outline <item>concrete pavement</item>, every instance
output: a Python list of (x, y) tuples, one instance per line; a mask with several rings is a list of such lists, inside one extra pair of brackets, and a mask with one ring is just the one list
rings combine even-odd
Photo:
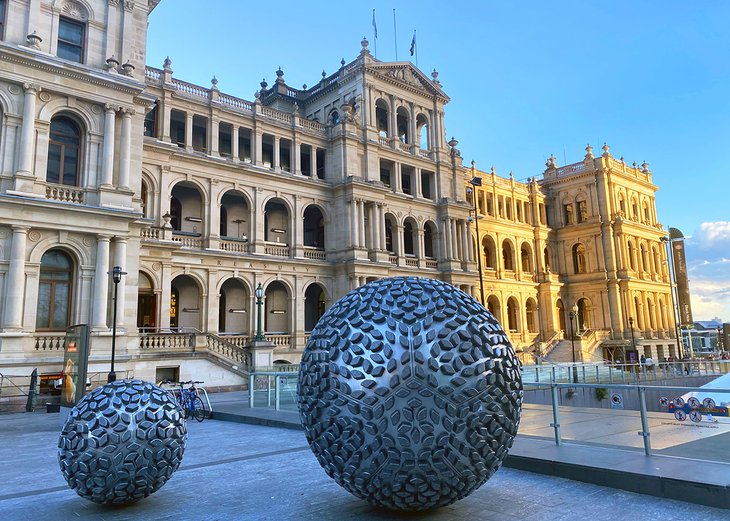
[[(727, 520), (727, 510), (632, 493), (612, 488), (504, 467), (480, 489), (467, 498), (450, 506), (420, 515), (401, 515), (375, 508), (347, 493), (326, 476), (309, 450), (302, 431), (212, 420), (189, 423), (189, 440), (182, 466), (168, 483), (156, 493), (132, 506), (111, 508), (99, 506), (79, 497), (66, 486), (56, 460), (56, 443), (60, 429), (58, 414), (34, 414), (0, 415), (0, 460), (3, 466), (3, 478), (0, 482), (0, 519), (19, 521), (44, 519), (63, 520), (153, 520), (157, 521), (212, 520), (343, 520), (424, 519), (429, 521), (474, 520), (569, 520), (589, 518), (593, 521), (628, 519), (672, 521), (703, 520)], [(542, 445), (529, 450), (553, 452), (560, 448), (543, 439)], [(528, 449), (522, 446), (528, 437), (518, 437), (514, 452), (520, 453)], [(629, 459), (641, 461), (644, 456), (627, 450)]]

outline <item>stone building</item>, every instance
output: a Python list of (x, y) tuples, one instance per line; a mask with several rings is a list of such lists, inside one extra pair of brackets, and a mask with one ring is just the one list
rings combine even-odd
[[(245, 347), (257, 330), (257, 287), (263, 292), (262, 328), (272, 347), (261, 352), (256, 364), (297, 363), (315, 322), (335, 299), (374, 278), (401, 275), (436, 276), (487, 302), (528, 362), (531, 355), (564, 350), (565, 310), (577, 304), (582, 359), (626, 348), (626, 318), (637, 316), (637, 338), (656, 351), (674, 331), (661, 227), (657, 222), (650, 171), (613, 160), (606, 147), (603, 156), (558, 169), (552, 159), (543, 175), (524, 183), (463, 166), (456, 140), (446, 141), (444, 107), (448, 102), (435, 70), (429, 77), (408, 62), (384, 63), (373, 58), (365, 39), (356, 58), (308, 87), (289, 87), (280, 69), (272, 86), (263, 81), (252, 102), (222, 92), (215, 77), (208, 88), (174, 78), (170, 59), (160, 68), (144, 66), (147, 17), (160, 0), (0, 0), (0, 113), (0, 368), (14, 375), (60, 368), (66, 327), (73, 324), (91, 325), (90, 371), (104, 377), (109, 364), (116, 287), (116, 369), (145, 379), (198, 378), (215, 387), (241, 383), (253, 358)], [(475, 189), (481, 236), (476, 238), (473, 194), (465, 188)], [(126, 272), (116, 286), (108, 275), (114, 265)], [(468, 184), (475, 176), (483, 179), (481, 188)]]

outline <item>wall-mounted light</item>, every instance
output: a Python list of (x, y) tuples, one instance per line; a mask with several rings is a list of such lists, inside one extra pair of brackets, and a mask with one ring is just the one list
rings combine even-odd
[(272, 310), (271, 313), (274, 314), (285, 314), (286, 312), (285, 310), (281, 310), (277, 309), (278, 310)]
[(184, 220), (191, 222), (202, 222), (202, 219), (198, 217), (193, 217), (189, 216), (184, 218), (186, 219)]
[(282, 234), (287, 232), (287, 230), (279, 228), (271, 228), (271, 231), (274, 233), (280, 233)]
[(182, 311), (185, 312), (200, 312), (200, 308), (183, 308)]
[(228, 310), (231, 313), (245, 313), (248, 311), (245, 309), (234, 309), (232, 308)]

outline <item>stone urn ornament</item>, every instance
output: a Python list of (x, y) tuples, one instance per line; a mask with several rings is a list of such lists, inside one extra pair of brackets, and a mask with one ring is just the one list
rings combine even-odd
[(378, 280), (352, 291), (329, 308), (312, 331), (303, 356), (298, 379), (298, 408), (307, 439), (315, 456), (328, 475), (349, 492), (376, 505), (396, 510), (413, 511), (445, 506), (465, 497), (482, 485), (498, 470), (512, 445), (518, 429), (523, 393), (520, 364), (500, 324), (479, 302), (450, 284), (426, 278), (401, 277)]

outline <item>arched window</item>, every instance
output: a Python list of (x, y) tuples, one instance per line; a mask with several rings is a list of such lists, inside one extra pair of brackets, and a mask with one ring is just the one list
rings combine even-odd
[(182, 208), (179, 200), (175, 197), (171, 197), (170, 208), (170, 214), (171, 218), (170, 223), (173, 230), (180, 231), (180, 227), (182, 222)]
[(394, 249), (393, 232), (393, 228), (390, 219), (386, 218), (385, 223), (386, 250), (390, 253), (395, 253)]
[(521, 245), (521, 251), (520, 255), (521, 259), (521, 268), (524, 273), (532, 273), (533, 270), (532, 265), (532, 253), (530, 247), (526, 244)]
[(585, 245), (578, 243), (573, 246), (572, 251), (573, 260), (574, 266), (574, 272), (577, 274), (586, 273), (587, 271)]
[(619, 209), (623, 216), (627, 215), (626, 214), (626, 205), (625, 200), (623, 194), (619, 194)]
[(485, 261), (485, 267), (489, 269), (496, 269), (496, 255), (494, 242), (492, 238), (488, 236), (484, 236), (482, 240), (482, 249)]
[(400, 141), (407, 144), (411, 143), (411, 138), (409, 124), (410, 117), (408, 111), (403, 107), (399, 107), (396, 112), (397, 135)]
[(634, 221), (638, 221), (639, 219), (638, 204), (636, 198), (632, 199), (632, 218)]
[(65, 330), (70, 324), (73, 271), (73, 263), (70, 257), (63, 251), (54, 249), (46, 252), (41, 259), (36, 318), (36, 330), (51, 330), (58, 331)]
[(529, 333), (536, 333), (537, 331), (536, 321), (537, 313), (537, 307), (536, 303), (532, 298), (528, 298), (526, 302), (526, 322), (527, 329)]
[(632, 241), (630, 239), (627, 244), (627, 250), (629, 269), (634, 270), (635, 270), (635, 263), (634, 259), (635, 253), (635, 249)]
[(66, 116), (59, 116), (52, 119), (50, 128), (46, 182), (73, 186), (77, 186), (79, 181), (81, 136), (81, 131), (78, 125), (70, 118)]
[(330, 121), (333, 125), (337, 125), (340, 121), (340, 117), (338, 112), (337, 110), (333, 110), (330, 114)]
[(429, 150), (429, 129), (427, 117), (420, 113), (416, 119), (419, 147), (424, 150)]
[(434, 240), (436, 235), (432, 223), (426, 222), (424, 226), (424, 238), (425, 258), (435, 258)]
[(415, 255), (414, 240), (414, 228), (410, 220), (406, 220), (403, 227), (404, 253), (406, 255)]
[(580, 223), (586, 222), (588, 219), (587, 201), (583, 198), (579, 198), (576, 202), (577, 210), (577, 222)]
[(389, 112), (388, 105), (383, 99), (377, 99), (375, 107), (376, 127), (379, 136), (385, 138), (389, 137)]
[(543, 260), (544, 262), (545, 270), (549, 270), (551, 266), (550, 257), (551, 257), (550, 252), (548, 247), (545, 247), (543, 253)]
[(503, 265), (505, 270), (510, 271), (514, 271), (514, 256), (512, 247), (511, 243), (507, 240), (505, 240), (502, 245)]
[(640, 255), (641, 267), (642, 271), (648, 271), (648, 267), (646, 255), (646, 249), (644, 244), (640, 244)]
[(649, 224), (651, 220), (650, 217), (650, 211), (648, 206), (646, 202), (644, 202), (643, 207), (644, 216), (644, 220), (646, 224)]
[(519, 332), (519, 327), (518, 306), (517, 301), (514, 297), (510, 297), (507, 302), (507, 308), (508, 328), (510, 332)]
[(148, 203), (149, 192), (147, 183), (143, 180), (141, 184), (141, 192), (140, 196), (141, 198), (141, 204), (142, 214), (144, 218), (149, 218), (149, 201)]

